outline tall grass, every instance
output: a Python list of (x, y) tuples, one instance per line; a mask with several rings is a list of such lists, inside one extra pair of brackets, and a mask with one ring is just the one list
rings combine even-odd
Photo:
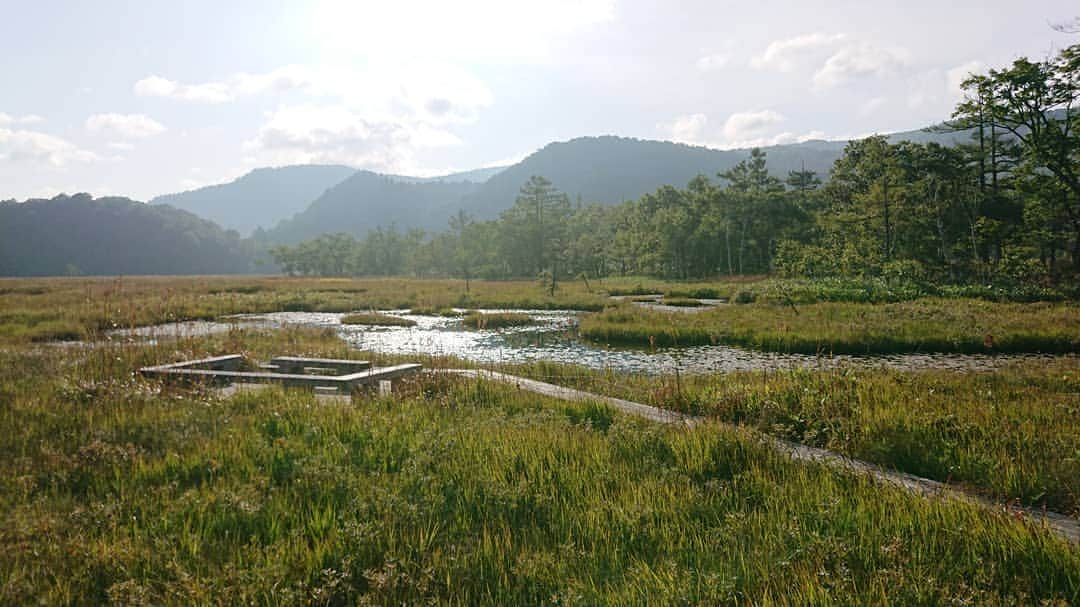
[(536, 324), (536, 320), (527, 314), (507, 312), (497, 312), (487, 313), (476, 311), (467, 314), (463, 317), (462, 321), (465, 326), (480, 329), (494, 329), (512, 327), (526, 326)]
[(722, 344), (769, 351), (816, 354), (879, 354), (904, 352), (1006, 353), (1015, 352), (1080, 352), (1080, 307), (1072, 303), (996, 303), (979, 300), (920, 299), (916, 301), (888, 304), (823, 303), (799, 306), (762, 304), (728, 305), (690, 315), (673, 314), (627, 306), (613, 308), (582, 318), (579, 334), (599, 343), (644, 346), (677, 346)]
[(959, 485), (1004, 503), (1015, 501), (1080, 517), (1080, 359), (1066, 358), (1057, 360), (1019, 362), (991, 373), (968, 373), (949, 370), (906, 372), (885, 369), (799, 370), (650, 378), (544, 363), (508, 366), (504, 370), (570, 387), (718, 419), (805, 444), (825, 448), (905, 472)]
[(578, 283), (563, 283), (552, 298), (532, 281), (473, 282), (467, 292), (463, 281), (399, 279), (329, 279), (274, 277), (123, 277), (99, 278), (0, 279), (0, 342), (21, 343), (36, 341), (94, 339), (110, 329), (191, 320), (213, 320), (225, 315), (282, 311), (313, 312), (347, 312), (360, 309), (451, 308), (558, 309), (601, 310), (607, 302), (606, 293), (588, 290)]
[(708, 425), (691, 432), (628, 419), (597, 404), (568, 404), (485, 382), (425, 376), (392, 398), (357, 397), (352, 405), (322, 404), (309, 394), (274, 389), (222, 399), (211, 392), (168, 388), (131, 375), (138, 365), (185, 356), (241, 351), (257, 356), (286, 351), (338, 357), (345, 347), (325, 332), (293, 331), (267, 336), (240, 332), (153, 348), (117, 347), (65, 352), (16, 346), (0, 352), (0, 603), (293, 604), (768, 604), (1068, 604), (1080, 599), (1080, 553), (1036, 526), (952, 501), (930, 500), (815, 465), (790, 462), (743, 434)]
[(675, 282), (644, 278), (617, 278), (608, 280), (604, 285), (612, 295), (637, 295), (661, 293), (674, 297), (721, 298), (732, 300), (741, 292), (749, 299), (784, 304), (791, 302), (803, 304), (823, 302), (872, 303), (894, 303), (930, 297), (953, 298), (971, 298), (1003, 302), (1063, 301), (1080, 299), (1080, 289), (1076, 285), (1062, 284), (1052, 288), (1026, 284), (983, 284), (949, 285), (874, 277), (862, 278), (848, 278), (828, 277), (809, 279), (754, 276), (732, 276), (711, 281)]

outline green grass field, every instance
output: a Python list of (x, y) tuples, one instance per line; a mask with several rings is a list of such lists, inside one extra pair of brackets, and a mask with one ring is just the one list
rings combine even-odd
[(583, 317), (579, 331), (583, 337), (602, 344), (646, 347), (653, 346), (730, 345), (766, 351), (814, 354), (875, 354), (916, 352), (995, 353), (1038, 352), (1060, 353), (1080, 351), (1080, 307), (1073, 303), (1004, 303), (973, 299), (926, 298), (907, 302), (878, 304), (825, 302), (793, 306), (767, 303), (731, 304), (691, 314), (674, 314), (625, 305)]
[(604, 406), (551, 400), (486, 382), (434, 378), (418, 380), (392, 398), (359, 397), (350, 405), (321, 403), (305, 392), (273, 390), (221, 398), (211, 392), (163, 387), (131, 375), (139, 365), (233, 350), (264, 358), (280, 351), (333, 357), (349, 354), (328, 332), (293, 330), (270, 335), (241, 332), (153, 347), (125, 346), (90, 350), (20, 347), (0, 353), (0, 510), (0, 603), (261, 604), (673, 604), (1014, 604), (1027, 602), (1065, 605), (1080, 598), (1080, 551), (1035, 526), (963, 503), (925, 498), (817, 465), (791, 462), (746, 434), (708, 425), (689, 432), (626, 418)]
[(468, 293), (462, 281), (449, 280), (371, 279), (329, 279), (273, 277), (136, 277), (132, 278), (74, 278), (0, 279), (0, 342), (17, 342), (90, 339), (116, 327), (135, 327), (182, 320), (212, 320), (230, 314), (290, 311), (333, 312), (411, 308), (442, 310), (454, 307), (463, 308), (555, 309), (600, 310), (609, 302), (604, 290), (588, 290), (580, 283), (563, 283), (553, 298), (531, 281), (473, 282)]
[(922, 371), (908, 372), (883, 369), (811, 370), (730, 373), (714, 375), (652, 378), (541, 363), (506, 367), (506, 371), (596, 393), (700, 415), (751, 428), (782, 438), (839, 452), (900, 471), (955, 484), (1003, 503), (1014, 501), (1029, 506), (1080, 516), (1080, 371), (1080, 358), (1020, 362), (993, 372)]
[[(725, 344), (770, 351), (811, 353), (976, 352), (1080, 352), (1080, 310), (1074, 302), (1011, 303), (982, 297), (924, 297), (915, 292), (902, 291), (903, 298), (877, 283), (839, 284), (763, 279), (710, 283), (650, 283), (644, 287), (635, 279), (609, 280), (586, 289), (584, 283), (562, 283), (553, 298), (531, 281), (473, 282), (467, 293), (461, 280), (329, 279), (271, 277), (139, 277), (0, 280), (0, 343), (92, 339), (113, 328), (142, 326), (181, 320), (214, 319), (231, 314), (283, 311), (344, 312), (357, 310), (414, 308), (434, 311), (455, 308), (568, 309), (591, 312), (582, 319), (581, 335), (598, 343), (644, 347), (672, 345)], [(646, 310), (609, 300), (608, 293), (666, 292), (669, 302), (709, 296), (739, 300), (739, 294), (749, 293), (749, 304), (734, 304), (690, 314), (671, 314)]]
[[(276, 389), (225, 398), (210, 390), (172, 387), (138, 378), (139, 366), (238, 352), (262, 361), (279, 354), (372, 360), (378, 366), (403, 359), (353, 351), (329, 329), (244, 330), (146, 345), (98, 340), (96, 346), (37, 343), (55, 337), (100, 338), (104, 328), (234, 313), (294, 309), (345, 310), (459, 306), (465, 289), (455, 281), (337, 281), (251, 278), (0, 280), (0, 604), (442, 604), (1069, 605), (1080, 601), (1080, 549), (1036, 524), (954, 500), (930, 499), (816, 464), (794, 462), (761, 443), (759, 431), (947, 482), (994, 499), (1080, 515), (1080, 361), (1074, 357), (1018, 362), (996, 372), (852, 370), (643, 377), (540, 363), (505, 369), (560, 384), (705, 416), (715, 421), (689, 431), (625, 417), (604, 405), (550, 400), (507, 386), (435, 375), (412, 380), (394, 397), (356, 396), (350, 405), (318, 401), (309, 393)], [(750, 329), (766, 331), (770, 314), (800, 332), (843, 338), (861, 324), (870, 333), (911, 322), (911, 338), (945, 332), (949, 340), (993, 326), (997, 336), (1075, 334), (1075, 306), (1062, 303), (1017, 304), (971, 299), (920, 299), (898, 304), (834, 303), (798, 304), (798, 322), (790, 305), (756, 302), (678, 316), (691, 326), (729, 309)], [(602, 309), (607, 293), (566, 284), (553, 300), (524, 283), (475, 283), (466, 299), (494, 307)], [(707, 297), (706, 285), (668, 285), (685, 297)], [(467, 366), (467, 361), (421, 357), (425, 366)], [(628, 303), (594, 316), (639, 315)], [(668, 318), (641, 311), (642, 324)], [(613, 281), (604, 287), (634, 289), (633, 283)]]

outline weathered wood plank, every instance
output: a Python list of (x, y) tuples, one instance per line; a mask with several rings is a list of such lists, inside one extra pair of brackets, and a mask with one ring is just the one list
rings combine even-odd
[(233, 371), (239, 368), (243, 361), (243, 356), (239, 354), (233, 354), (179, 362), (160, 365), (147, 368), (157, 370), (190, 368), (188, 369), (199, 369)]
[(409, 363), (392, 366), (376, 368), (341, 377), (348, 378), (355, 383), (369, 384), (381, 380), (392, 379), (418, 372), (422, 369), (422, 365), (417, 363)]
[(247, 383), (278, 383), (289, 386), (354, 388), (358, 386), (398, 377), (419, 371), (423, 366), (411, 363), (388, 367), (371, 369), (345, 375), (312, 375), (289, 373), (230, 371), (205, 369), (167, 367), (161, 366), (144, 368), (139, 371), (146, 377), (174, 378), (191, 381), (204, 381), (214, 383), (242, 382)]
[(339, 373), (355, 372), (371, 368), (371, 362), (343, 359), (331, 359), (285, 356), (271, 358), (270, 365), (276, 365), (282, 373), (295, 373), (302, 372), (307, 367), (314, 367), (332, 369)]

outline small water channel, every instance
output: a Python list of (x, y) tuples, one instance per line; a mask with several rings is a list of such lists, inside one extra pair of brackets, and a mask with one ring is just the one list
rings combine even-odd
[(123, 331), (116, 334), (151, 339), (186, 337), (225, 332), (236, 326), (272, 329), (295, 325), (331, 328), (356, 349), (391, 354), (451, 355), (481, 363), (517, 363), (539, 361), (580, 365), (595, 369), (609, 369), (619, 372), (650, 374), (679, 372), (698, 373), (802, 368), (881, 367), (903, 370), (938, 369), (965, 370), (992, 370), (1018, 360), (1054, 358), (1046, 355), (1012, 355), (908, 354), (863, 356), (844, 355), (822, 356), (758, 352), (725, 346), (702, 346), (648, 350), (606, 347), (578, 339), (576, 333), (578, 313), (567, 311), (535, 310), (498, 310), (529, 314), (537, 323), (531, 326), (489, 330), (464, 328), (460, 317), (411, 315), (408, 310), (392, 310), (385, 313), (416, 321), (415, 327), (380, 327), (340, 324), (340, 313), (285, 312), (231, 317), (227, 322), (203, 322), (174, 323)]

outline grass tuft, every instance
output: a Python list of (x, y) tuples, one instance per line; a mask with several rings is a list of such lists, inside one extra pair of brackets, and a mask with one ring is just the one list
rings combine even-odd
[(486, 313), (474, 311), (466, 314), (463, 318), (463, 324), (468, 327), (479, 329), (494, 329), (511, 327), (526, 326), (536, 324), (536, 320), (527, 314), (506, 312), (496, 312)]
[(375, 312), (369, 312), (365, 313), (354, 313), (343, 315), (340, 320), (341, 324), (354, 325), (387, 326), (409, 327), (416, 326), (417, 323), (413, 320)]

